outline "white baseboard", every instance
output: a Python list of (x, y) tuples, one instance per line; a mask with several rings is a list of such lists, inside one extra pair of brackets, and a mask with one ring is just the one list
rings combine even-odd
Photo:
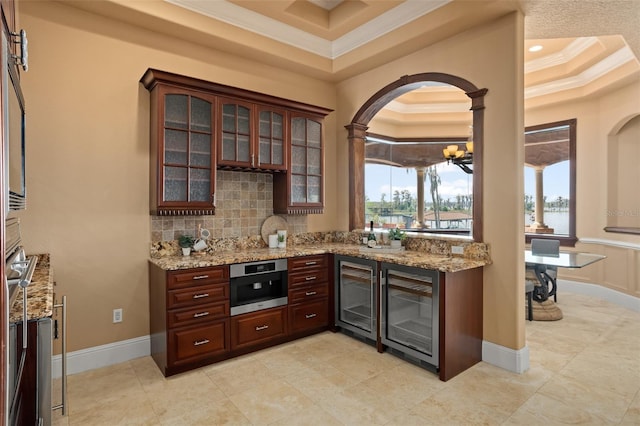
[(482, 348), (482, 359), (483, 361), (501, 368), (517, 373), (523, 373), (529, 369), (529, 349), (526, 345), (522, 348), (518, 350), (512, 349), (486, 341), (483, 341)]
[(640, 312), (640, 298), (629, 295), (600, 285), (560, 279), (558, 281), (559, 298), (563, 292), (567, 292), (586, 295), (596, 297), (637, 312)]
[[(69, 375), (116, 364), (137, 358), (150, 355), (150, 335), (135, 338), (71, 352), (67, 354), (67, 374)], [(62, 359), (61, 355), (56, 355), (52, 357), (52, 378), (58, 378), (62, 376)]]

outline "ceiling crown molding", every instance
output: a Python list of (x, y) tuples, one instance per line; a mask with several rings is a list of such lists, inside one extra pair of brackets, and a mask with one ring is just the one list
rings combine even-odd
[(442, 113), (465, 112), (470, 113), (471, 102), (431, 103), (411, 104), (407, 104), (392, 100), (385, 106), (384, 110), (388, 110), (399, 113), (406, 114), (438, 113)]
[(408, 0), (332, 42), (276, 20), (224, 0), (213, 1), (189, 0), (163, 0), (169, 3), (235, 26), (243, 29), (301, 49), (329, 59), (335, 59), (357, 48), (437, 9), (451, 2), (453, 0)]
[(606, 58), (587, 69), (578, 75), (531, 87), (525, 89), (525, 99), (536, 97), (585, 86), (630, 61), (636, 60), (635, 56), (629, 47), (625, 46)]
[(524, 67), (525, 73), (529, 73), (564, 64), (575, 58), (591, 46), (598, 43), (597, 37), (580, 37), (573, 41), (562, 50), (546, 56), (530, 61), (526, 62)]

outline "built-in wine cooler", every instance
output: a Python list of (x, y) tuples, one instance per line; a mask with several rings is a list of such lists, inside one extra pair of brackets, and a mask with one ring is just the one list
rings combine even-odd
[(357, 335), (370, 339), (375, 342), (377, 338), (376, 286), (377, 280), (377, 262), (368, 260), (344, 256), (336, 254), (335, 259), (336, 275), (335, 279), (336, 291), (335, 303), (336, 325)]
[(439, 284), (439, 271), (414, 268), (386, 263), (381, 263), (381, 271), (381, 338), (382, 344), (396, 352), (400, 352), (418, 361), (424, 361), (436, 368), (439, 368), (439, 340), (439, 326), (438, 322), (439, 314), (438, 304)]

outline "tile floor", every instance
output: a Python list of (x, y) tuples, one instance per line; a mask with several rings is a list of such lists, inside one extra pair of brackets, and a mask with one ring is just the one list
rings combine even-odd
[(563, 293), (558, 299), (565, 318), (556, 322), (526, 322), (531, 368), (525, 374), (518, 375), (485, 363), (480, 363), (446, 383), (439, 381), (435, 375), (388, 354), (379, 354), (371, 347), (347, 336), (328, 332), (165, 379), (149, 357), (69, 376), (69, 414), (62, 418), (59, 411), (54, 412), (54, 425), (430, 425), (506, 425), (607, 424), (640, 425), (640, 314), (592, 297)]

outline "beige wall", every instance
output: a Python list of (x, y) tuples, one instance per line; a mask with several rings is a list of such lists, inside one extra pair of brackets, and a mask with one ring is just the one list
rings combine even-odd
[[(632, 117), (640, 116), (640, 79), (628, 85), (599, 97), (584, 98), (580, 101), (527, 110), (524, 121), (528, 126), (573, 118), (577, 118), (576, 211), (576, 231), (579, 241), (575, 249), (607, 255), (607, 259), (579, 270), (560, 270), (560, 278), (597, 284), (640, 298), (640, 237), (636, 235), (605, 232), (604, 227), (613, 225), (610, 212), (619, 209), (640, 215), (640, 191), (635, 190), (638, 180), (638, 163), (636, 154), (639, 146), (640, 136), (637, 124), (626, 125)], [(626, 167), (620, 165), (616, 147), (618, 143), (631, 146), (632, 150), (624, 160), (629, 160)], [(624, 200), (612, 204), (611, 197), (615, 194), (624, 195)], [(625, 218), (627, 226), (632, 226), (637, 217)], [(621, 187), (628, 190), (619, 192)]]
[[(149, 254), (150, 222), (148, 207), (149, 94), (138, 81), (146, 69), (152, 67), (335, 109), (335, 88), (327, 83), (258, 64), (97, 17), (54, 2), (25, 2), (21, 7), (21, 25), (29, 32), (30, 70), (22, 76), (22, 86), (27, 101), (28, 123), (28, 209), (20, 214), (25, 245), (30, 252), (50, 252), (59, 295), (67, 295), (69, 306), (69, 351), (148, 335), (147, 259)], [(309, 220), (309, 230), (336, 229), (335, 191), (327, 191), (327, 214)], [(332, 114), (327, 117), (327, 158), (334, 158), (335, 119)], [(113, 308), (124, 308), (123, 323), (111, 324)], [(336, 188), (333, 174), (327, 173), (327, 187)]]
[[(523, 211), (523, 133), (523, 89), (522, 16), (514, 14), (500, 20), (489, 26), (482, 26), (340, 83), (338, 87), (338, 134), (339, 147), (337, 162), (340, 181), (348, 182), (348, 160), (346, 133), (342, 126), (349, 123), (358, 109), (378, 90), (402, 76), (428, 72), (443, 72), (464, 78), (480, 88), (487, 88), (485, 119), (485, 172), (483, 178), (484, 211), (484, 241), (489, 243), (494, 264), (484, 269), (484, 340), (515, 349), (523, 348), (524, 344), (524, 291), (522, 284), (524, 277), (524, 261), (522, 251), (524, 247), (523, 226), (523, 214), (513, 214)], [(339, 211), (348, 212), (348, 192), (339, 197)], [(349, 225), (346, 213), (339, 224), (344, 229)]]

